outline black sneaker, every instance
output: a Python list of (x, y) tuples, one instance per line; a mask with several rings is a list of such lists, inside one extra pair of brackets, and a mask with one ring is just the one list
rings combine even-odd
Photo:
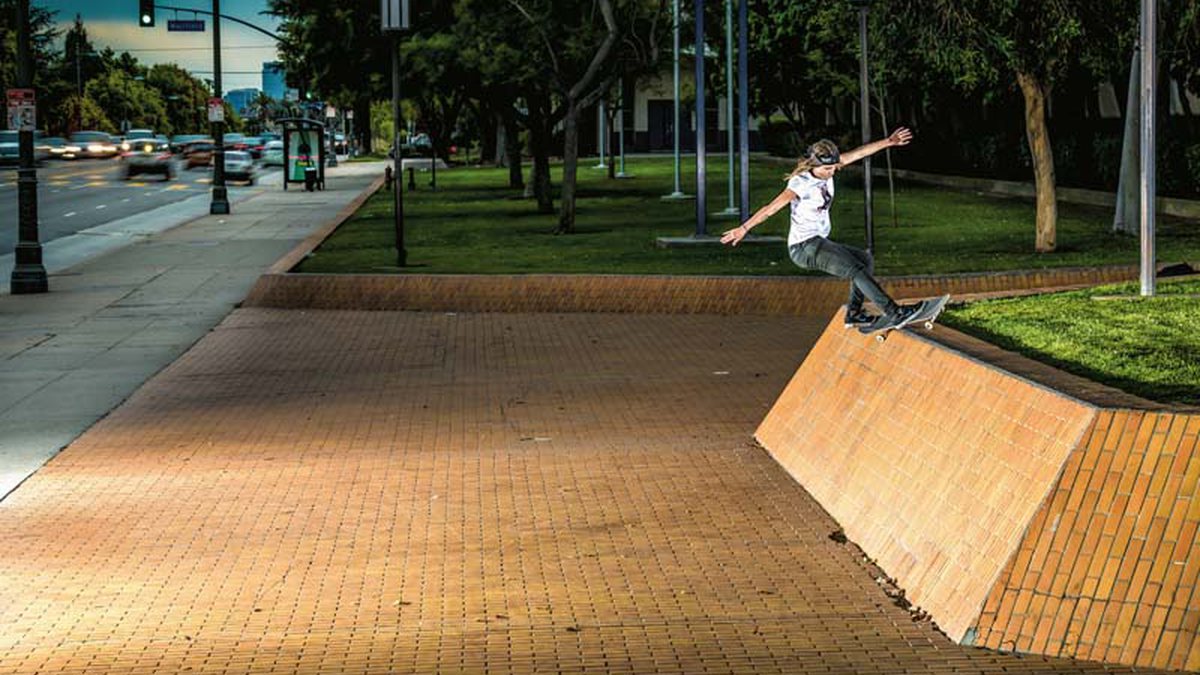
[(914, 314), (920, 310), (922, 306), (921, 303), (907, 305), (896, 305), (873, 321), (871, 324), (859, 327), (860, 331), (865, 333), (879, 331), (894, 328), (902, 324)]
[(845, 313), (844, 324), (846, 328), (857, 327), (872, 324), (879, 318), (876, 315), (870, 314), (861, 308), (854, 310), (847, 309)]

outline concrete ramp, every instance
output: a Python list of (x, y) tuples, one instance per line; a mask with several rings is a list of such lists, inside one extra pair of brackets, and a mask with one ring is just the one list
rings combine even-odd
[(838, 313), (757, 430), (756, 438), (837, 520), (846, 534), (906, 590), (908, 600), (925, 610), (954, 640), (1000, 648), (1134, 664), (1197, 668), (1200, 664), (1200, 643), (1196, 638), (1200, 595), (1191, 598), (1200, 576), (1200, 543), (1197, 539), (1199, 457), (1195, 460), (1198, 425), (1195, 415), (1138, 411), (1108, 411), (914, 334), (896, 332), (883, 344), (843, 327)]

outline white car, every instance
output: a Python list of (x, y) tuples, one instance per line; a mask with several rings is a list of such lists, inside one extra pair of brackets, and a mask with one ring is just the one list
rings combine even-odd
[(226, 151), (224, 155), (224, 176), (226, 181), (238, 180), (247, 182), (247, 184), (253, 185), (255, 181), (255, 173), (254, 162), (249, 152), (239, 151)]
[(284, 166), (283, 147), (283, 141), (274, 140), (268, 142), (264, 147), (261, 162), (262, 166)]

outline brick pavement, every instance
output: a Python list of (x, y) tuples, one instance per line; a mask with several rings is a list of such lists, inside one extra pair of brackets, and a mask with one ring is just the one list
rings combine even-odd
[(782, 672), (1130, 672), (1115, 667), (959, 647), (896, 604), (854, 547), (829, 537), (838, 525), (749, 437), (826, 322), (803, 318), (572, 314), (468, 314), (241, 309), (0, 503), (0, 673), (75, 673)]

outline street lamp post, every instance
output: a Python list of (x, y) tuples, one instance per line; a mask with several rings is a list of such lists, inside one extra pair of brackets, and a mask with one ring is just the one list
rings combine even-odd
[[(868, 11), (871, 0), (851, 0), (859, 9), (860, 64), (860, 112), (861, 140), (864, 145), (870, 142), (870, 107), (869, 96), (867, 27), (868, 23)], [(874, 251), (873, 216), (872, 166), (870, 156), (863, 159), (864, 187), (864, 217), (866, 236), (866, 248), (869, 253)]]
[(626, 167), (625, 156), (625, 107), (624, 94), (625, 90), (623, 77), (619, 78), (618, 111), (619, 128), (618, 133), (619, 155), (619, 169), (615, 178), (623, 179), (632, 177), (624, 171)]
[(725, 70), (726, 90), (726, 104), (725, 108), (727, 132), (726, 136), (727, 156), (727, 184), (728, 204), (725, 210), (719, 213), (719, 217), (733, 218), (740, 214), (735, 202), (735, 160), (734, 143), (735, 139), (734, 110), (734, 68), (733, 53), (734, 49), (733, 34), (733, 0), (725, 0), (726, 56)]
[[(18, 242), (15, 249), (14, 266), (10, 281), (10, 290), (13, 295), (48, 292), (48, 278), (42, 262), (42, 250), (39, 240), (37, 199), (37, 181), (33, 150), (34, 120), (29, 124), (21, 124), (18, 131), (19, 155), (18, 184)], [(29, 0), (17, 0), (17, 83), (19, 89), (32, 89), (33, 65), (29, 19)]]
[(738, 65), (739, 129), (740, 183), (740, 218), (743, 223), (749, 218), (750, 197), (749, 190), (749, 126), (748, 103), (748, 0), (739, 0), (739, 32)]
[(673, 107), (673, 124), (672, 128), (674, 155), (674, 189), (671, 194), (663, 196), (663, 200), (680, 200), (689, 198), (681, 190), (680, 132), (681, 114), (680, 50), (681, 40), (680, 35), (679, 0), (673, 0), (673, 88), (674, 92)]
[(705, 81), (705, 56), (703, 0), (695, 0), (695, 77), (696, 99), (695, 103), (696, 143), (696, 237), (706, 237), (706, 136)]
[[(223, 139), (224, 131), (223, 114), (219, 119), (212, 122), (214, 140), (213, 163), (212, 196), (210, 207), (210, 214), (230, 214), (230, 207), (225, 183), (224, 160), (225, 153)], [(218, 100), (222, 99), (221, 68), (220, 20), (220, 0), (212, 0), (213, 28), (214, 90), (214, 98)]]
[(1141, 43), (1140, 86), (1141, 90), (1140, 185), (1140, 295), (1152, 297), (1155, 293), (1155, 224), (1156, 170), (1155, 146), (1156, 80), (1155, 76), (1157, 0), (1142, 0), (1141, 13)]

